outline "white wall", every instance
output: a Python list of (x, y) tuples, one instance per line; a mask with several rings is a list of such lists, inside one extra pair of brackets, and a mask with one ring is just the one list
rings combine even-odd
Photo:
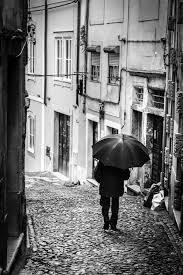
[[(71, 84), (55, 80), (55, 37), (58, 36), (64, 32), (70, 32), (72, 39), (72, 72), (76, 72), (76, 59), (77, 15), (77, 3), (74, 4), (54, 9), (49, 9), (51, 3), (55, 3), (57, 1), (48, 0), (48, 30), (47, 39), (48, 43), (47, 66), (47, 106), (44, 107), (44, 112), (41, 104), (36, 104), (31, 101), (30, 110), (31, 111), (36, 114), (39, 131), (36, 132), (36, 141), (42, 142), (42, 153), (37, 148), (40, 144), (36, 144), (36, 158), (32, 158), (27, 154), (26, 159), (27, 169), (34, 171), (35, 169), (39, 170), (39, 169), (53, 171), (54, 134), (54, 111), (70, 116), (71, 124), (71, 143), (74, 142), (74, 145), (71, 144), (70, 149), (70, 177), (76, 177), (73, 159), (73, 153), (78, 154), (78, 125), (78, 113), (76, 103), (76, 76), (73, 76)], [(32, 18), (36, 25), (36, 74), (44, 75), (44, 11), (32, 13)], [(30, 95), (34, 97), (43, 98), (44, 92), (44, 77), (29, 76), (26, 81), (27, 90)], [(46, 156), (45, 152), (46, 146), (50, 146), (51, 159)], [(43, 4), (32, 0), (31, 5), (37, 6)]]
[[(44, 166), (45, 156), (45, 152), (44, 143), (45, 133), (44, 120), (45, 108), (43, 103), (44, 93), (44, 79), (42, 76), (44, 73), (44, 11), (37, 12), (31, 12), (32, 20), (36, 27), (36, 31), (35, 60), (35, 75), (28, 74), (28, 65), (26, 71), (26, 78), (25, 86), (26, 84), (26, 89), (30, 97), (30, 106), (27, 112), (31, 112), (36, 117), (35, 148), (35, 152), (34, 156), (30, 154), (27, 150), (27, 138), (26, 136), (25, 153), (25, 170), (30, 172), (35, 171), (42, 171), (46, 168)], [(36, 1), (32, 0), (30, 3), (30, 7), (34, 7), (45, 4), (43, 0)]]

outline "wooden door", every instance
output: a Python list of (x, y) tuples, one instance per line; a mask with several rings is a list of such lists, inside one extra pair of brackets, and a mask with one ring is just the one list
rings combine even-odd
[(158, 183), (160, 180), (160, 176), (162, 164), (162, 146), (163, 128), (163, 118), (159, 116), (153, 116), (153, 140), (152, 159), (152, 179), (153, 183)]
[(60, 172), (66, 176), (68, 177), (69, 175), (69, 164), (70, 146), (70, 117), (66, 115), (62, 114), (59, 114), (59, 152), (58, 168), (59, 172)]

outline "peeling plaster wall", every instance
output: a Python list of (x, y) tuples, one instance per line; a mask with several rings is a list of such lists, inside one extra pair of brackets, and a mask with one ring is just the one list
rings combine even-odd
[[(106, 119), (111, 122), (116, 121), (120, 126), (122, 133), (131, 134), (132, 128), (132, 107), (134, 96), (134, 86), (141, 86), (144, 90), (144, 101), (142, 107), (137, 106), (137, 110), (142, 111), (142, 142), (145, 144), (149, 142), (146, 132), (147, 124), (147, 114), (151, 112), (162, 116), (163, 112), (152, 110), (148, 107), (148, 89), (150, 85), (151, 87), (165, 89), (165, 76), (153, 74), (149, 77), (148, 72), (158, 72), (163, 73), (165, 69), (163, 61), (163, 45), (160, 38), (166, 38), (167, 8), (168, 0), (164, 0), (148, 1), (148, 6), (153, 5), (150, 10), (144, 10), (139, 8), (139, 1), (134, 0), (128, 1), (121, 1), (122, 9), (118, 11), (121, 15), (121, 20), (117, 23), (107, 23), (109, 13), (105, 9), (107, 3), (111, 2), (115, 8), (114, 1), (103, 1), (90, 0), (90, 13), (88, 37), (88, 45), (101, 45), (100, 68), (100, 80), (98, 84), (91, 81), (88, 73), (87, 86), (87, 94), (91, 97), (99, 99), (103, 101), (107, 100), (117, 102), (119, 94), (119, 86), (113, 87), (107, 85), (108, 65), (108, 54), (104, 53), (103, 48), (110, 45), (120, 45), (120, 68), (122, 68), (121, 79), (121, 94), (120, 106), (106, 103), (104, 105), (105, 114), (104, 118), (104, 125)], [(138, 170), (133, 168), (131, 180), (134, 181), (137, 175), (141, 175), (142, 181), (151, 173), (151, 167), (149, 164)], [(86, 114), (95, 111), (96, 117), (99, 117), (99, 102), (86, 97)], [(88, 71), (90, 74), (90, 52), (88, 55)], [(142, 72), (142, 76), (133, 74), (130, 71), (138, 72)], [(101, 128), (100, 135), (106, 134)], [(81, 136), (85, 135), (81, 127)], [(124, 43), (123, 39), (129, 40), (128, 43)], [(128, 16), (128, 7), (129, 9), (129, 19)], [(147, 42), (140, 42), (144, 40)]]

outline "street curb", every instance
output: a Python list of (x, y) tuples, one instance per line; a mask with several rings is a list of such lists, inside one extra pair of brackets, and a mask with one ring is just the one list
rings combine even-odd
[(27, 233), (28, 237), (28, 245), (27, 249), (28, 247), (28, 252), (31, 253), (30, 251), (35, 252), (39, 249), (37, 247), (36, 236), (35, 231), (33, 225), (33, 219), (30, 215), (29, 213), (27, 216), (27, 227), (28, 235)]
[[(178, 232), (173, 232), (173, 231), (170, 225), (169, 224), (162, 221), (157, 221), (156, 224), (162, 226), (169, 239), (173, 246), (179, 258), (183, 268), (183, 241), (181, 237), (179, 236)], [(171, 225), (174, 226), (174, 224)]]
[(99, 187), (99, 184), (96, 180), (88, 178), (85, 180), (90, 183), (93, 187)]

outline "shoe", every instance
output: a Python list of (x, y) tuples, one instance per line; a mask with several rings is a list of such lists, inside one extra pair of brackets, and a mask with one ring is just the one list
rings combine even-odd
[(107, 222), (103, 224), (105, 225), (103, 226), (104, 230), (108, 230), (109, 228), (109, 223)]
[(117, 229), (115, 225), (111, 225), (111, 230), (116, 231), (117, 231)]

